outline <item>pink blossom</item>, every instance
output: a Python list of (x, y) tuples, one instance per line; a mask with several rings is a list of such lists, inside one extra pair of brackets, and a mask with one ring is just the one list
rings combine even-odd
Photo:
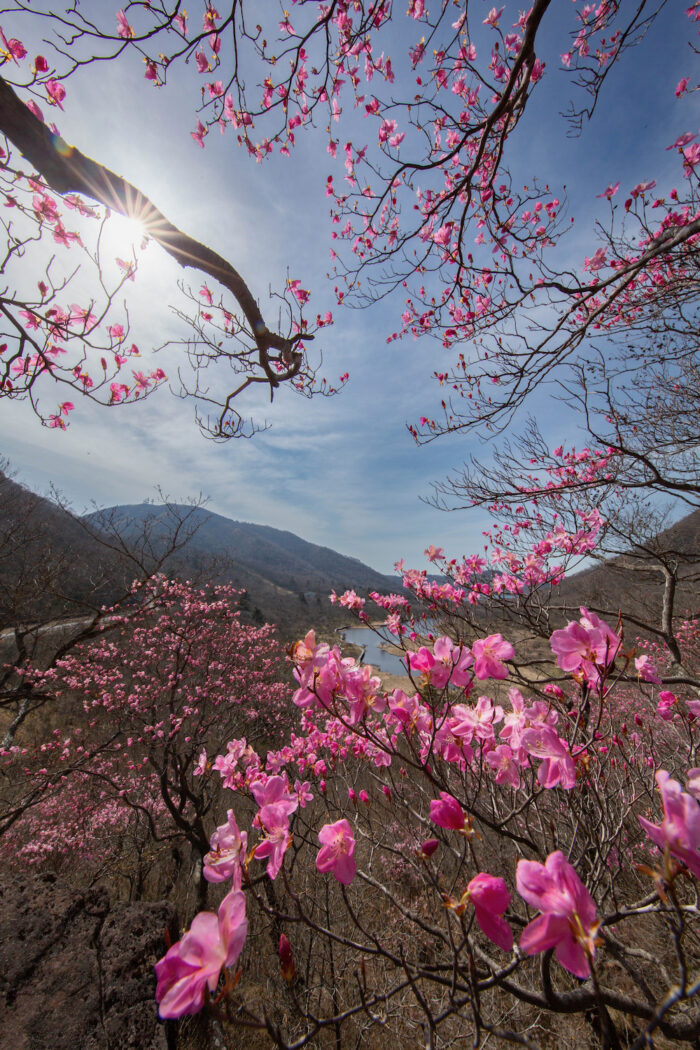
[(639, 820), (646, 833), (661, 849), (667, 850), (687, 867), (700, 880), (700, 804), (693, 796), (682, 791), (679, 783), (671, 778), (668, 772), (662, 769), (657, 772), (656, 779), (662, 798), (664, 818), (660, 825), (655, 825), (640, 815)]
[(210, 851), (205, 855), (203, 873), (205, 878), (211, 882), (220, 882), (232, 877), (234, 889), (241, 889), (242, 869), (247, 847), (247, 833), (239, 830), (233, 810), (228, 810), (226, 823), (217, 827), (210, 840)]
[(470, 834), (471, 832), (471, 819), (462, 809), (459, 803), (454, 797), (443, 791), (440, 795), (440, 799), (433, 799), (430, 803), (430, 818), (437, 826)]
[(282, 866), (284, 855), (292, 840), (289, 830), (288, 815), (285, 811), (284, 805), (269, 804), (259, 811), (258, 817), (266, 833), (264, 840), (255, 848), (254, 854), (257, 859), (268, 859), (266, 870), (270, 879), (274, 881)]
[(582, 607), (580, 622), (571, 621), (564, 629), (554, 631), (550, 639), (551, 647), (557, 658), (557, 664), (563, 670), (569, 673), (581, 672), (590, 686), (598, 685), (601, 670), (605, 670), (612, 665), (620, 645), (620, 639), (603, 620)]
[(350, 824), (345, 818), (334, 823), (324, 825), (318, 835), (321, 847), (316, 859), (317, 871), (324, 872), (332, 871), (336, 879), (342, 884), (347, 885), (353, 881), (356, 870), (356, 864), (354, 859), (355, 841)]
[(379, 130), (378, 137), (380, 143), (385, 142), (396, 132), (398, 126), (396, 121), (394, 120), (385, 119), (382, 123)]
[(504, 640), (503, 636), (499, 633), (475, 641), (472, 646), (472, 651), (474, 658), (474, 672), (477, 678), (481, 680), (489, 678), (501, 680), (508, 678), (508, 670), (503, 662), (505, 660), (513, 660), (515, 653), (512, 644)]
[(433, 235), (433, 241), (437, 244), (445, 246), (449, 244), (451, 236), (452, 224), (448, 223), (437, 230)]
[(590, 976), (589, 959), (595, 955), (595, 937), (599, 924), (593, 899), (562, 852), (557, 850), (549, 855), (544, 865), (534, 861), (520, 860), (516, 872), (517, 890), (529, 905), (540, 910), (542, 914), (530, 922), (521, 935), (520, 947), (526, 954), (531, 955), (554, 948), (556, 957), (563, 967), (582, 979)]
[(685, 177), (689, 177), (691, 170), (700, 164), (700, 144), (694, 142), (694, 144), (683, 149)]
[(686, 92), (689, 81), (689, 77), (683, 77), (679, 82), (676, 87), (675, 92), (675, 96), (678, 98), (682, 97)]
[(538, 771), (538, 781), (546, 788), (551, 789), (559, 784), (567, 790), (575, 786), (576, 781), (574, 764), (567, 745), (549, 725), (540, 725), (527, 729), (523, 732), (520, 739), (522, 747), (532, 756), (543, 759), (542, 763)]
[(608, 185), (608, 187), (602, 193), (597, 196), (600, 198), (610, 199), (619, 191), (620, 182), (618, 181), (617, 183)]
[(639, 657), (636, 657), (634, 661), (637, 672), (642, 681), (649, 682), (657, 685), (661, 684), (661, 680), (653, 665), (649, 656), (645, 654)]
[(279, 811), (288, 817), (298, 808), (298, 797), (290, 793), (289, 786), (285, 776), (273, 776), (264, 780), (260, 779), (251, 784), (252, 793), (260, 809), (255, 821), (265, 822), (265, 813), (268, 807), (273, 805), (279, 807)]
[(133, 29), (130, 25), (126, 16), (124, 10), (118, 10), (117, 14), (118, 36), (124, 39), (129, 39), (134, 36)]
[(47, 94), (51, 103), (57, 105), (60, 109), (64, 109), (62, 103), (66, 95), (66, 90), (60, 82), (54, 79), (51, 79), (46, 82), (46, 88)]
[(604, 248), (598, 248), (592, 257), (586, 257), (584, 263), (583, 269), (595, 272), (602, 268), (606, 265), (606, 254)]
[(291, 280), (288, 279), (287, 283), (289, 288), (302, 306), (309, 301), (310, 293), (301, 287), (301, 283), (299, 279)]
[(674, 708), (678, 702), (678, 697), (666, 689), (662, 689), (659, 695), (659, 701), (656, 710), (657, 715), (665, 721), (673, 721), (674, 713)]
[(303, 809), (313, 800), (314, 796), (311, 790), (309, 781), (301, 782), (298, 778), (294, 785), (294, 789), (299, 805)]
[(656, 187), (656, 180), (647, 180), (636, 185), (630, 192), (631, 197), (635, 199), (642, 194)]
[(176, 1018), (202, 1010), (206, 986), (212, 994), (216, 989), (222, 967), (233, 966), (241, 953), (246, 937), (248, 924), (245, 912), (245, 894), (239, 890), (234, 890), (225, 897), (216, 913), (200, 912), (194, 919), (190, 929), (166, 954), (155, 966), (157, 981), (156, 1000), (159, 1004), (159, 1014), (163, 1019)]
[(196, 131), (190, 133), (194, 141), (203, 149), (204, 147), (204, 143), (203, 139), (208, 132), (208, 130), (198, 118)]
[(486, 763), (494, 770), (496, 783), (507, 783), (517, 790), (520, 785), (520, 773), (518, 764), (516, 763), (513, 750), (507, 744), (500, 744), (493, 750), (488, 752), (485, 757)]
[(32, 98), (26, 102), (27, 108), (40, 120), (43, 122), (44, 118), (42, 111), (36, 102)]
[(505, 951), (510, 952), (513, 946), (513, 936), (511, 928), (502, 917), (510, 902), (511, 896), (503, 879), (486, 873), (478, 873), (468, 884), (466, 896), (474, 906), (476, 920), (485, 935), (494, 943)]
[(498, 28), (498, 22), (503, 12), (504, 6), (497, 10), (494, 6), (490, 10), (486, 18), (484, 19), (482, 24), (490, 26), (494, 28)]
[(16, 64), (26, 56), (27, 52), (22, 42), (15, 38), (7, 39), (0, 27), (0, 37), (9, 55)]

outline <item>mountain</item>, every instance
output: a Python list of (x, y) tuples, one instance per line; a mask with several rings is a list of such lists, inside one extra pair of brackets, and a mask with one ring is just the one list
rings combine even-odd
[(674, 599), (676, 616), (697, 609), (698, 584), (700, 580), (700, 510), (696, 510), (644, 542), (632, 543), (627, 551), (606, 559), (602, 564), (586, 569), (567, 578), (554, 590), (553, 601), (555, 605), (564, 607), (568, 615), (578, 615), (577, 606), (584, 605), (605, 610), (611, 620), (621, 610), (653, 625), (659, 626), (664, 588), (663, 564), (667, 565), (675, 575), (677, 581)]
[(165, 543), (172, 527), (173, 514), (187, 519), (186, 526), (191, 534), (186, 544), (165, 562), (165, 571), (197, 581), (203, 578), (217, 582), (227, 582), (247, 592), (241, 604), (252, 620), (267, 619), (287, 628), (305, 623), (316, 624), (320, 614), (329, 626), (349, 621), (348, 613), (329, 605), (327, 598), (332, 588), (339, 593), (350, 587), (365, 595), (369, 590), (400, 591), (402, 586), (400, 578), (379, 573), (357, 559), (309, 542), (288, 531), (268, 526), (237, 521), (198, 507), (194, 508), (176, 504), (141, 503), (114, 507), (88, 515), (85, 520), (92, 526), (118, 532), (130, 541), (147, 534), (153, 554)]
[(39, 496), (0, 470), (0, 628), (36, 621), (83, 613), (113, 602), (125, 591), (134, 575), (132, 564), (99, 529), (87, 528), (84, 522), (54, 500)]

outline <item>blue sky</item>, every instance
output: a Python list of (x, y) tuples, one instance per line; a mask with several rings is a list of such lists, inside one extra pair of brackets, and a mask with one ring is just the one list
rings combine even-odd
[[(306, 401), (283, 390), (272, 406), (255, 410), (273, 426), (252, 440), (216, 445), (199, 435), (190, 405), (161, 391), (143, 404), (107, 410), (78, 402), (70, 428), (64, 433), (43, 429), (23, 404), (3, 402), (0, 411), (0, 447), (26, 484), (42, 492), (53, 482), (78, 512), (90, 504), (137, 502), (153, 496), (157, 484), (175, 500), (204, 493), (212, 510), (230, 517), (284, 528), (389, 572), (397, 558), (421, 567), (424, 547), (434, 542), (453, 555), (478, 550), (487, 521), (479, 512), (442, 513), (419, 500), (430, 493), (430, 482), (444, 477), (471, 453), (488, 456), (489, 449), (459, 435), (418, 448), (405, 430), (405, 423), (435, 411), (440, 395), (429, 376), (446, 359), (433, 341), (386, 343), (386, 335), (395, 329), (401, 304), (385, 301), (366, 311), (336, 309), (326, 279), (330, 226), (324, 179), (330, 171), (342, 174), (342, 158), (334, 166), (326, 153), (324, 135), (299, 136), (300, 147), (290, 158), (271, 157), (259, 167), (236, 148), (233, 138), (210, 135), (204, 152), (190, 140), (194, 106), (185, 84), (156, 91), (142, 79), (142, 66), (116, 63), (85, 71), (67, 83), (68, 97), (59, 124), (63, 137), (139, 186), (172, 221), (228, 258), (246, 278), (272, 328), (276, 310), (267, 298), (269, 285), (281, 287), (288, 273), (312, 291), (313, 311), (333, 309), (337, 323), (323, 337), (324, 374), (335, 380), (346, 369), (352, 378), (339, 398)], [(544, 39), (548, 64), (537, 104), (513, 144), (522, 181), (540, 173), (554, 188), (566, 184), (576, 222), (564, 252), (578, 263), (595, 249), (593, 221), (606, 215), (606, 203), (596, 198), (609, 183), (622, 179), (623, 189), (645, 178), (679, 181), (679, 161), (664, 149), (679, 133), (698, 126), (697, 94), (678, 104), (672, 92), (681, 75), (692, 72), (684, 5), (670, 4), (662, 32), (635, 49), (613, 75), (592, 129), (579, 139), (566, 138), (556, 57), (565, 47), (554, 31)], [(183, 272), (155, 245), (148, 247), (133, 293), (134, 334), (142, 348), (182, 332), (166, 305), (177, 300), (176, 282)], [(545, 387), (530, 406), (555, 444), (580, 441), (570, 419)], [(29, 33), (5, 18), (4, 29), (29, 41)], [(173, 359), (163, 355), (158, 364), (173, 375)]]

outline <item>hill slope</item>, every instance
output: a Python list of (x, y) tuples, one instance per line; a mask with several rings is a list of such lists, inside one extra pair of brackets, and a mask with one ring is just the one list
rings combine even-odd
[(88, 530), (80, 520), (53, 501), (40, 496), (18, 483), (0, 470), (0, 628), (10, 625), (83, 612), (114, 600), (127, 581), (127, 569), (119, 555), (106, 547), (106, 538), (101, 538), (98, 530)]
[[(264, 618), (288, 627), (305, 623), (318, 623), (319, 616), (330, 625), (348, 621), (348, 615), (328, 605), (327, 597), (332, 588), (339, 592), (350, 587), (363, 594), (370, 590), (395, 591), (402, 589), (400, 579), (377, 572), (357, 559), (345, 556), (329, 548), (313, 544), (290, 532), (267, 526), (237, 521), (197, 507), (187, 522), (197, 528), (184, 548), (165, 562), (165, 570), (190, 578), (207, 577), (218, 582), (228, 582), (248, 592), (243, 604), (253, 619)], [(164, 506), (148, 503), (112, 507), (86, 517), (96, 527), (107, 520), (127, 538), (148, 531), (155, 549), (167, 532), (168, 517)], [(170, 509), (184, 513), (188, 508), (171, 505)]]
[(687, 611), (698, 610), (698, 583), (700, 579), (700, 510), (695, 510), (643, 544), (631, 545), (628, 552), (607, 559), (600, 565), (586, 569), (565, 579), (554, 591), (554, 604), (565, 607), (569, 615), (577, 615), (577, 607), (583, 605), (605, 610), (612, 619), (622, 610), (656, 626), (660, 623), (664, 586), (663, 566), (664, 562), (677, 576), (677, 588), (675, 594), (675, 612), (682, 616)]

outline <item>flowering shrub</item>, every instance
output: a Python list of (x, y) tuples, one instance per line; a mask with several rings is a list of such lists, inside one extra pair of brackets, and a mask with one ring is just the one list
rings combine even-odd
[(36, 689), (54, 694), (57, 704), (75, 708), (75, 725), (41, 739), (37, 748), (14, 746), (0, 754), (4, 770), (16, 785), (15, 812), (25, 811), (24, 818), (11, 824), (5, 840), (22, 865), (77, 858), (103, 864), (118, 854), (122, 838), (136, 833), (153, 842), (187, 841), (199, 859), (209, 850), (209, 835), (204, 823), (220, 789), (206, 772), (209, 767), (207, 752), (215, 754), (231, 735), (244, 730), (261, 747), (278, 739), (285, 722), (286, 690), (279, 680), (283, 661), (271, 627), (243, 626), (236, 608), (238, 592), (226, 585), (205, 593), (185, 584), (157, 577), (133, 589), (131, 613), (106, 615), (103, 639), (60, 658), (50, 670), (27, 673)]
[[(528, 685), (518, 663), (517, 648), (499, 633), (467, 641), (441, 636), (428, 643), (408, 606), (397, 611), (410, 688), (383, 689), (378, 676), (309, 633), (292, 651), (300, 725), (283, 746), (264, 755), (235, 739), (209, 771), (235, 793), (227, 822), (213, 836), (204, 876), (225, 881), (244, 896), (251, 930), (272, 921), (280, 944), (285, 1006), (253, 1005), (244, 988), (252, 958), (235, 941), (239, 970), (217, 986), (206, 969), (219, 1020), (260, 1027), (281, 1047), (306, 1046), (328, 1029), (357, 1040), (359, 1031), (388, 1025), (399, 1045), (443, 1046), (468, 1032), (478, 1046), (490, 1036), (522, 1044), (536, 1013), (583, 1016), (602, 1046), (613, 1046), (613, 1015), (624, 1018), (633, 1045), (646, 1046), (657, 1029), (671, 1039), (692, 1042), (700, 1033), (693, 969), (700, 960), (692, 935), (696, 920), (694, 879), (700, 876), (700, 772), (688, 765), (699, 738), (690, 692), (678, 697), (671, 723), (657, 711), (657, 689), (665, 670), (659, 653), (635, 664), (618, 629), (588, 610), (552, 635), (549, 668)], [(179, 1014), (201, 1010), (204, 966), (193, 968)], [(167, 980), (158, 973), (161, 1015), (170, 1017), (180, 970)], [(340, 600), (366, 622), (365, 603), (343, 595)], [(252, 802), (254, 815), (242, 831), (235, 820)], [(389, 596), (376, 596), (380, 608), (401, 606)], [(700, 625), (688, 622), (684, 632), (695, 640)], [(192, 931), (171, 952), (186, 953)], [(301, 958), (313, 980), (299, 980)], [(217, 961), (227, 948), (215, 939)], [(621, 987), (618, 966), (628, 975)]]

